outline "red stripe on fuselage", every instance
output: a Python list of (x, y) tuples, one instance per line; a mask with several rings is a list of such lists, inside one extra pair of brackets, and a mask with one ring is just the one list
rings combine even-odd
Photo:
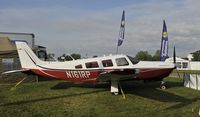
[(32, 69), (32, 72), (38, 75), (45, 77), (50, 77), (52, 78), (65, 80), (75, 82), (96, 82), (96, 79), (98, 76), (102, 71), (103, 70), (65, 70), (67, 71), (61, 70), (53, 70), (37, 69)]
[[(96, 82), (97, 77), (103, 72), (107, 72), (112, 70), (99, 70), (101, 69), (93, 70), (59, 70), (55, 70), (37, 69), (31, 69), (31, 71), (35, 74), (45, 77), (50, 77), (52, 78), (65, 80), (75, 82)], [(162, 78), (166, 77), (172, 72), (173, 68), (159, 69), (155, 69), (151, 68), (153, 69), (140, 69), (139, 75), (135, 78), (130, 78), (131, 81), (131, 79), (136, 80), (153, 80), (164, 79)], [(118, 71), (122, 72), (120, 70), (120, 69), (113, 70), (117, 72)], [(124, 74), (126, 74), (125, 72)]]
[(165, 77), (169, 76), (169, 75), (173, 70), (175, 68), (158, 69), (160, 68), (156, 69), (141, 69), (140, 72), (139, 76), (135, 79), (144, 80), (152, 80), (163, 79)]

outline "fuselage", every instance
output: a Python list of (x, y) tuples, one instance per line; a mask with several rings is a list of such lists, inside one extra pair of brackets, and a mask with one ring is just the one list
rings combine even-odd
[[(158, 80), (162, 79), (170, 74), (174, 68), (174, 64), (169, 62), (163, 62), (141, 61), (136, 61), (131, 57), (124, 55), (109, 55), (111, 56), (107, 56), (92, 58), (82, 59), (70, 61), (62, 62), (43, 62), (37, 65), (33, 68), (29, 68), (27, 69), (31, 69), (31, 73), (39, 75), (44, 77), (48, 77), (65, 80), (75, 82), (98, 82), (98, 77), (105, 73), (109, 73), (108, 74), (112, 72), (112, 77), (114, 77), (127, 76), (124, 78), (120, 78), (120, 80)], [(132, 72), (133, 70), (137, 72)]]

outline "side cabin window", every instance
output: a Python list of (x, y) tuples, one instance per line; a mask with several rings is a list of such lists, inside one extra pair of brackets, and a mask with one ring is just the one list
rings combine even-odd
[(126, 58), (122, 57), (124, 58), (117, 58), (116, 61), (117, 66), (125, 66), (129, 65), (128, 60), (127, 62)]
[(99, 66), (97, 62), (87, 62), (89, 63), (85, 63), (87, 69), (88, 68), (98, 68)]
[(75, 68), (77, 69), (81, 69), (82, 67), (81, 63), (80, 65), (76, 65)]
[(112, 67), (113, 65), (112, 60), (110, 59), (106, 60), (104, 60), (102, 61), (103, 67)]

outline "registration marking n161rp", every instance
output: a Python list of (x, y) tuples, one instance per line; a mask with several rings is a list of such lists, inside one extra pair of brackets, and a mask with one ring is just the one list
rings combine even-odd
[(90, 74), (91, 75), (89, 71), (66, 71), (66, 77), (69, 78), (90, 78)]

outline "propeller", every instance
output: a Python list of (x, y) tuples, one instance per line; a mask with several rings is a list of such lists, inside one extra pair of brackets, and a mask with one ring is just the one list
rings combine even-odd
[(176, 64), (176, 53), (175, 46), (174, 46), (173, 59), (174, 64)]
[(180, 75), (177, 69), (176, 64), (176, 50), (174, 45), (173, 58), (173, 62), (175, 66), (174, 69), (175, 69), (177, 73), (179, 78), (180, 78)]

